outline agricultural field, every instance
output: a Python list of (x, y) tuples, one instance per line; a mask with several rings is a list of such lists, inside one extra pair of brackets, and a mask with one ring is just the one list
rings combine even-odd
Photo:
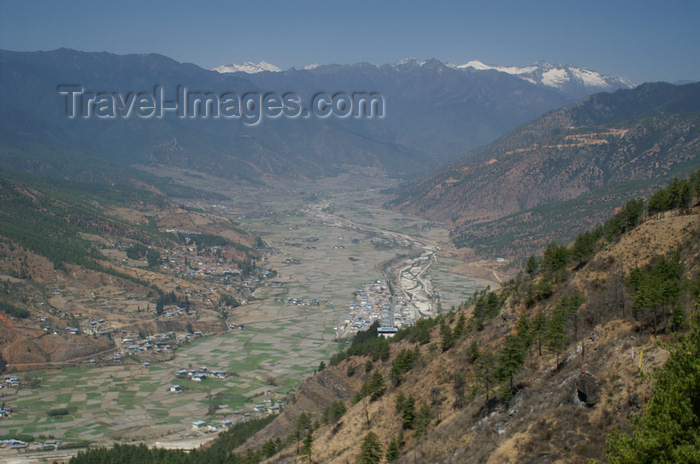
[[(203, 338), (179, 349), (175, 359), (145, 367), (139, 364), (126, 362), (120, 366), (85, 368), (78, 367), (29, 374), (33, 388), (24, 385), (17, 393), (2, 399), (16, 410), (12, 417), (3, 419), (2, 427), (7, 434), (20, 433), (38, 436), (51, 436), (68, 440), (113, 441), (155, 439), (179, 434), (189, 435), (192, 421), (204, 420), (212, 424), (224, 419), (237, 420), (243, 418), (237, 412), (254, 413), (252, 405), (256, 403), (271, 405), (285, 397), (303, 377), (311, 374), (321, 359), (326, 359), (334, 347), (332, 330), (309, 334), (305, 327), (314, 315), (308, 314), (278, 322), (259, 322), (246, 325), (244, 330), (236, 330), (223, 335)], [(203, 367), (227, 371), (226, 379), (209, 378), (199, 382), (177, 377), (174, 371), (190, 367), (196, 369)], [(183, 393), (175, 393), (168, 391), (173, 384), (182, 385)], [(69, 414), (52, 416), (49, 412), (66, 408)], [(217, 410), (208, 415), (210, 397)]]
[[(336, 338), (334, 327), (348, 312), (348, 304), (354, 301), (353, 293), (369, 281), (386, 278), (397, 263), (422, 252), (426, 246), (436, 249), (450, 246), (447, 230), (438, 225), (382, 210), (383, 197), (375, 180), (360, 179), (354, 183), (336, 180), (310, 186), (305, 192), (277, 191), (257, 192), (254, 202), (249, 191), (222, 191), (236, 200), (215, 205), (193, 203), (188, 206), (213, 211), (260, 235), (269, 248), (259, 264), (278, 273), (255, 291), (246, 302), (228, 313), (226, 323), (236, 325), (225, 334), (199, 338), (177, 350), (174, 358), (145, 367), (135, 360), (125, 359), (121, 365), (27, 372), (21, 390), (3, 398), (16, 412), (0, 424), (5, 434), (19, 433), (101, 443), (120, 441), (144, 441), (151, 444), (180, 443), (203, 437), (205, 432), (192, 430), (192, 421), (202, 420), (214, 425), (223, 420), (244, 420), (246, 414), (255, 415), (254, 404), (269, 406), (283, 402), (299, 383), (343, 345)], [(490, 282), (454, 274), (457, 259), (439, 250), (427, 272), (433, 281), (434, 291), (442, 293), (443, 309), (456, 305)], [(175, 375), (178, 370), (204, 367), (226, 371), (226, 379), (210, 378), (198, 383)], [(170, 392), (170, 385), (181, 385), (182, 393)], [(302, 303), (289, 304), (289, 297)], [(49, 415), (58, 410), (65, 414)]]

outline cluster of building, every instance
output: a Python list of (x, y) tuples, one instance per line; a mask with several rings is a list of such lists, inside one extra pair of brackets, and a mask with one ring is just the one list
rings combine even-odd
[(335, 328), (339, 337), (353, 334), (357, 332), (367, 330), (375, 321), (379, 321), (379, 333), (384, 336), (391, 336), (397, 332), (399, 328), (414, 325), (415, 321), (413, 311), (406, 305), (403, 297), (393, 297), (389, 288), (384, 280), (377, 280), (366, 284), (356, 292), (356, 302), (349, 304), (349, 314)]
[[(210, 370), (206, 367), (203, 366), (196, 370), (192, 369), (181, 369), (176, 371), (175, 375), (180, 378), (184, 378), (196, 382), (201, 382), (210, 377), (212, 378), (225, 379), (227, 375), (225, 371), (217, 369), (212, 369)], [(178, 385), (171, 385), (170, 391), (178, 393), (182, 391), (181, 387)]]
[(21, 385), (20, 381), (17, 377), (13, 375), (14, 376), (8, 376), (4, 377), (2, 384), (0, 384), (0, 389), (2, 388), (9, 387), (13, 387), (17, 388)]
[(11, 439), (0, 440), (0, 448), (5, 448), (21, 450), (28, 449), (34, 451), (41, 451), (56, 450), (61, 444), (63, 440), (50, 440), (43, 442), (28, 443), (18, 439), (11, 438)]
[[(156, 353), (161, 353), (165, 350), (173, 350), (173, 347), (171, 346), (169, 341), (175, 338), (175, 333), (171, 331), (170, 332), (161, 334), (151, 335), (145, 338), (122, 338), (121, 343), (122, 349), (130, 355), (152, 351)], [(185, 342), (185, 339), (179, 338), (177, 343), (181, 344)]]
[(407, 305), (405, 300), (403, 296), (395, 296), (394, 298), (395, 302), (393, 310), (393, 325), (398, 328), (407, 327), (412, 327), (415, 323), (415, 317), (414, 310)]
[(24, 449), (28, 447), (28, 443), (21, 440), (13, 439), (7, 439), (5, 440), (0, 440), (0, 448), (3, 448), (8, 447), (12, 449)]
[(280, 412), (282, 408), (278, 405), (273, 405), (268, 399), (267, 401), (271, 403), (269, 404), (254, 404), (253, 408), (257, 412), (267, 412), (271, 414), (276, 414)]
[[(41, 326), (44, 331), (53, 333), (55, 335), (59, 335), (63, 333), (67, 333), (73, 335), (77, 335), (81, 333), (103, 336), (107, 336), (112, 330), (103, 326), (107, 321), (103, 318), (95, 320), (85, 319), (81, 321), (79, 327), (68, 326), (61, 328), (56, 326), (63, 325), (51, 320), (46, 316), (42, 316), (40, 319)], [(84, 316), (80, 313), (75, 313), (65, 312), (49, 306), (48, 312), (57, 316), (63, 319), (78, 319)], [(40, 306), (45, 306), (46, 302), (42, 302)], [(59, 291), (61, 290), (54, 290), (54, 292)], [(54, 326), (52, 329), (52, 321)]]
[[(10, 387), (19, 388), (21, 384), (20, 380), (16, 376), (6, 376), (0, 384), (0, 389), (2, 389)], [(0, 408), (0, 418), (5, 417), (9, 417), (13, 412), (13, 408), (9, 407), (6, 407), (4, 402), (2, 402), (2, 406)]]
[(199, 431), (212, 432), (217, 432), (228, 428), (233, 425), (233, 421), (227, 419), (219, 421), (217, 424), (209, 424), (203, 420), (192, 421), (192, 426), (193, 430)]
[(183, 277), (194, 276), (239, 276), (241, 272), (237, 265), (232, 261), (220, 255), (220, 247), (216, 246), (210, 247), (212, 254), (208, 255), (198, 254), (196, 246), (188, 246), (175, 249), (169, 256), (163, 259), (163, 269)]
[(285, 298), (287, 299), (281, 298), (276, 298), (277, 301), (282, 301), (287, 304), (299, 306), (319, 306), (322, 304), (321, 300), (317, 299), (300, 298), (292, 297)]
[[(51, 328), (49, 317), (43, 316), (40, 319), (42, 329), (47, 332), (52, 332), (55, 336), (65, 332), (75, 335), (80, 333), (80, 327), (66, 327), (62, 329), (57, 327)], [(82, 314), (63, 311), (49, 306), (48, 311), (50, 313), (61, 319), (77, 319), (82, 317)], [(58, 288), (52, 291), (56, 294), (60, 294), (61, 292)], [(41, 301), (40, 306), (45, 306), (48, 304)]]
[(165, 317), (170, 318), (177, 316), (184, 316), (188, 313), (186, 309), (186, 308), (181, 307), (177, 307), (174, 311), (169, 311), (164, 313)]
[[(170, 250), (162, 250), (164, 255), (161, 259), (162, 270), (184, 279), (204, 279), (210, 284), (209, 291), (201, 289), (185, 291), (192, 302), (197, 299), (207, 303), (211, 303), (218, 298), (217, 288), (224, 288), (228, 291), (233, 291), (234, 286), (239, 290), (253, 292), (260, 284), (260, 280), (256, 277), (250, 277), (242, 281), (243, 273), (237, 262), (230, 258), (225, 247), (215, 245), (206, 247), (204, 252), (193, 243)], [(127, 258), (123, 258), (121, 264), (143, 266), (145, 260), (131, 261)], [(128, 243), (114, 242), (113, 246), (120, 250), (126, 250), (132, 245)], [(172, 229), (168, 230), (185, 235), (197, 235), (197, 232)], [(182, 313), (172, 312), (166, 317), (173, 317)]]

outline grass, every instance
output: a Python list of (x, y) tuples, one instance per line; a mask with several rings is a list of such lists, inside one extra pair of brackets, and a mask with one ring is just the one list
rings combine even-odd
[[(302, 265), (279, 265), (281, 279), (290, 282), (283, 291), (263, 288), (257, 295), (268, 300), (257, 300), (232, 313), (230, 320), (236, 322), (239, 314), (245, 311), (256, 316), (293, 317), (279, 322), (258, 322), (246, 324), (246, 330), (232, 332), (219, 336), (193, 340), (190, 344), (179, 348), (175, 359), (146, 369), (128, 364), (106, 368), (85, 369), (80, 367), (38, 374), (42, 380), (42, 387), (31, 395), (23, 391), (17, 404), (22, 404), (25, 409), (22, 426), (51, 432), (58, 436), (76, 439), (99, 437), (122, 439), (121, 431), (127, 424), (133, 431), (156, 424), (177, 426), (188, 430), (192, 421), (203, 417), (208, 405), (207, 394), (210, 389), (220, 407), (243, 411), (259, 398), (259, 392), (270, 389), (283, 394), (294, 389), (305, 376), (310, 374), (337, 349), (332, 327), (346, 310), (345, 304), (352, 301), (352, 291), (368, 279), (367, 271), (388, 258), (395, 257), (397, 249), (376, 251), (364, 235), (315, 223), (310, 226), (293, 231), (281, 226), (265, 235), (274, 241), (282, 237), (294, 236), (301, 239), (312, 236), (318, 236), (317, 251), (290, 247), (291, 256), (301, 259)], [(202, 384), (175, 377), (174, 371), (189, 365), (225, 369), (230, 375), (225, 380), (207, 379)], [(297, 307), (273, 300), (275, 296), (325, 299), (338, 304), (316, 307)], [(74, 409), (67, 423), (48, 419), (45, 410), (67, 405)], [(380, 220), (394, 230), (409, 230), (413, 222), (396, 224), (376, 213), (375, 219), (359, 216), (361, 222)], [(304, 225), (308, 217), (293, 216), (283, 219), (293, 225)], [(176, 383), (182, 385), (186, 391), (180, 394), (168, 393), (168, 386)], [(332, 250), (338, 235), (343, 235), (345, 250)], [(361, 260), (355, 264), (346, 259), (350, 254)], [(351, 245), (350, 240), (357, 235), (361, 244)], [(274, 379), (275, 387), (267, 384), (267, 378)], [(346, 215), (353, 218), (358, 213), (353, 210)], [(19, 424), (7, 423), (16, 429)]]

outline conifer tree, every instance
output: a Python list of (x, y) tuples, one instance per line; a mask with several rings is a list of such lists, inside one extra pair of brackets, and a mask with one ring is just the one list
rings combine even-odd
[(362, 441), (360, 449), (360, 453), (356, 461), (356, 464), (376, 464), (380, 463), (383, 457), (382, 446), (376, 434), (370, 431), (365, 436)]

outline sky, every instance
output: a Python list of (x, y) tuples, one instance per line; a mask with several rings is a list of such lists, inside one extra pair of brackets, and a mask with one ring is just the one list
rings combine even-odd
[(12, 1), (0, 0), (0, 49), (20, 51), (51, 50), (64, 47), (85, 51), (105, 51), (119, 54), (152, 52), (208, 68), (223, 64), (265, 60), (283, 69), (313, 64), (369, 62), (375, 64), (393, 63), (406, 57), (429, 58), (460, 64), (476, 59), (492, 65), (528, 65), (538, 61), (582, 66), (607, 74), (626, 77), (637, 83), (652, 81), (700, 81), (700, 2), (693, 0), (576, 1), (562, 0), (505, 1), (501, 0), (422, 1), (342, 1), (322, 0), (173, 1)]

